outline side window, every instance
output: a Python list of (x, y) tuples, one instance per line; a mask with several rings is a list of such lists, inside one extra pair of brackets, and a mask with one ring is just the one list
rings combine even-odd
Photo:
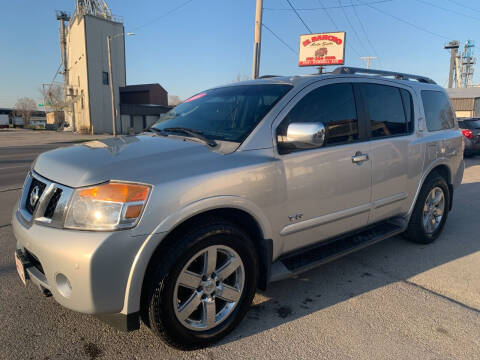
[(303, 97), (290, 111), (277, 130), (277, 135), (286, 135), (287, 130), (289, 123), (306, 122), (322, 122), (326, 128), (325, 146), (341, 144), (352, 142), (359, 139), (358, 121), (353, 90), (351, 83), (340, 83), (319, 87)]
[(370, 121), (371, 131), (371, 137), (375, 139), (385, 137), (403, 135), (409, 133), (406, 116), (405, 118), (404, 104), (400, 90), (396, 87), (376, 84), (363, 84), (362, 86), (368, 109), (368, 113)]
[(422, 90), (421, 95), (424, 107), (427, 129), (430, 131), (438, 131), (444, 129), (448, 129), (454, 127), (454, 116), (449, 102), (446, 96), (443, 92), (431, 90)]

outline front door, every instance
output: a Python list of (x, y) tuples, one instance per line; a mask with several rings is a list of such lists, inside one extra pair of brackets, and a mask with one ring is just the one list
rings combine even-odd
[(326, 129), (325, 143), (322, 147), (308, 150), (296, 149), (285, 149), (279, 144), (279, 157), (283, 164), (286, 180), (287, 202), (286, 210), (288, 214), (281, 232), (283, 239), (283, 252), (291, 251), (367, 225), (370, 211), (371, 189), (371, 162), (369, 156), (369, 146), (363, 121), (358, 121), (356, 99), (352, 83), (339, 83), (322, 85), (313, 85), (301, 92), (297, 97), (297, 102), (285, 110), (286, 115), (276, 129), (277, 136), (285, 136), (288, 125), (295, 122), (322, 122)]

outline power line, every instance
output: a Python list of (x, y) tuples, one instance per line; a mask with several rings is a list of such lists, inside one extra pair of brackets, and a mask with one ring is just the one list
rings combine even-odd
[(284, 45), (291, 51), (295, 54), (298, 55), (298, 52), (295, 50), (282, 39), (272, 30), (264, 23), (262, 23), (262, 26), (267, 30), (275, 37)]
[[(338, 9), (342, 7), (338, 6), (332, 6), (326, 7), (322, 4), (321, 3), (322, 7), (302, 8), (296, 8), (297, 11), (313, 11), (329, 9)], [(393, 1), (395, 0), (379, 0), (363, 4), (359, 4), (343, 5), (345, 7), (356, 7), (365, 6), (368, 4), (377, 4), (389, 2)], [(292, 11), (292, 9), (290, 8), (276, 8), (264, 7), (264, 10), (275, 11)]]
[[(417, 29), (418, 30), (446, 40), (450, 40), (450, 38), (437, 33), (431, 31), (425, 28), (419, 26), (413, 23), (396, 16), (391, 14), (371, 5), (364, 3), (363, 4), (372, 9), (383, 14), (384, 15), (388, 16)], [(362, 3), (362, 2), (363, 1), (359, 0), (358, 1)]]
[[(375, 55), (378, 59), (381, 66), (383, 67), (383, 65), (377, 52), (375, 47), (373, 45), (363, 24), (357, 12), (355, 7), (352, 7), (354, 13), (357, 19), (360, 24), (362, 30), (365, 35), (365, 37), (367, 40)], [(352, 4), (353, 6), (353, 0), (350, 0)]]
[(131, 29), (131, 31), (137, 30), (141, 28), (145, 27), (152, 24), (166, 17), (176, 11), (184, 7), (190, 3), (194, 1), (195, 0), (188, 0), (178, 6), (155, 18), (151, 20), (144, 24), (138, 26)]
[(341, 7), (343, 13), (349, 25), (357, 39), (360, 45), (363, 49), (366, 53), (367, 52), (362, 40), (361, 41), (361, 37), (358, 34), (355, 28), (351, 22), (341, 1), (342, 0), (338, 0), (339, 4)]
[(300, 20), (309, 32), (309, 33), (313, 33), (309, 26), (307, 25), (298, 12), (292, 4), (290, 0), (286, 0), (287, 2), (295, 13), (296, 15)]
[(455, 4), (460, 7), (464, 7), (463, 8), (477, 12), (480, 12), (480, 10), (470, 7), (454, 0), (446, 0), (449, 1)]
[(436, 4), (430, 2), (425, 0), (416, 0), (419, 2), (423, 3), (432, 7), (440, 9), (447, 12), (456, 14), (457, 15), (480, 21), (480, 18), (459, 12), (455, 10), (449, 9)]
[(323, 1), (319, 0), (318, 1), (322, 8), (321, 9), (325, 12), (336, 29), (338, 32), (339, 28), (338, 25), (336, 23), (333, 18), (330, 14), (325, 6), (322, 2)]
[[(337, 31), (339, 31), (339, 27), (334, 20), (325, 6), (321, 0), (318, 0), (319, 3), (324, 11), (327, 15)], [(346, 44), (357, 56), (360, 56), (360, 54), (356, 49), (356, 48), (352, 46), (348, 41)]]

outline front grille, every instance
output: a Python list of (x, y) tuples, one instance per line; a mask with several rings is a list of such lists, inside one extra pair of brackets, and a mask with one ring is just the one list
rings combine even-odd
[(32, 215), (36, 208), (38, 206), (39, 200), (44, 190), (45, 190), (46, 184), (40, 181), (33, 177), (30, 186), (28, 190), (28, 194), (25, 201), (25, 207), (27, 211)]
[(58, 188), (56, 188), (54, 193), (49, 202), (46, 208), (44, 215), (44, 217), (52, 219), (51, 218), (53, 217), (55, 209), (60, 198), (62, 194), (62, 190)]
[(37, 257), (26, 249), (25, 250), (25, 256), (30, 264), (33, 266), (44, 275), (45, 275), (44, 270), (40, 262)]

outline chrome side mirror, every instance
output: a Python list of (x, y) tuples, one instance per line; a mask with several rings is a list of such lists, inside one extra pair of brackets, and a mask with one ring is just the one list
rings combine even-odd
[(278, 139), (280, 143), (293, 145), (295, 148), (304, 149), (315, 148), (323, 146), (325, 139), (325, 132), (326, 134), (325, 126), (320, 122), (316, 123), (292, 123), (287, 127), (287, 136), (282, 136)]

